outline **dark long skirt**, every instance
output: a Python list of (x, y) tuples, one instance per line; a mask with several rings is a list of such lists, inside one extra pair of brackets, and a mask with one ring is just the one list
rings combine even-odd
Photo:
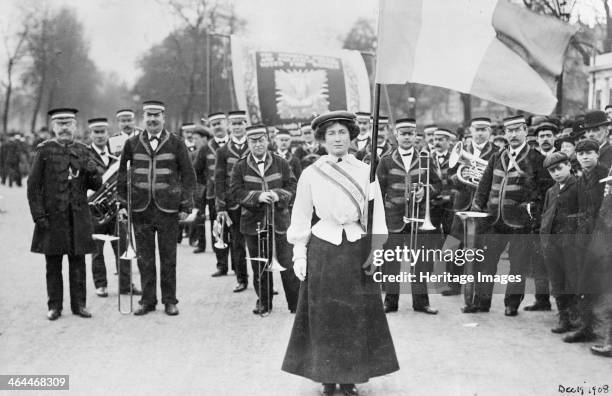
[(369, 378), (383, 375), (399, 370), (399, 367), (384, 310), (381, 296), (380, 285), (370, 280), (364, 281), (361, 265), (365, 252), (363, 239), (351, 243), (344, 238), (340, 246), (334, 245), (312, 235), (308, 247), (307, 260), (308, 264), (307, 277), (300, 287), (297, 312), (290, 339), (282, 367), (283, 371), (302, 376), (321, 383), (360, 383), (367, 382)]

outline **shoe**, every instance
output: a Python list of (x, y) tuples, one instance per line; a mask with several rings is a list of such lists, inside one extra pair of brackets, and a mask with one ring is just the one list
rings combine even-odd
[(219, 277), (227, 275), (227, 271), (218, 270), (210, 276), (214, 277)]
[(455, 288), (450, 288), (452, 289), (447, 289), (442, 291), (441, 294), (443, 296), (453, 296), (458, 295), (460, 294), (460, 290), (458, 290)]
[(612, 344), (607, 344), (609, 345), (592, 345), (590, 349), (592, 353), (599, 356), (608, 357), (612, 357)]
[[(138, 296), (142, 295), (142, 291), (137, 288), (136, 286), (132, 286), (132, 295), (138, 295)], [(121, 294), (125, 295), (130, 294), (130, 290), (128, 289), (126, 290), (121, 290), (120, 293)]]
[(170, 316), (174, 316), (179, 314), (179, 310), (177, 309), (176, 304), (168, 303), (166, 304), (165, 305), (165, 313)]
[(479, 307), (478, 310), (480, 312), (486, 313), (490, 312), (490, 307)]
[(393, 304), (387, 303), (385, 301), (384, 306), (384, 311), (385, 313), (396, 312), (398, 311), (398, 306)]
[(336, 384), (324, 383), (323, 386), (322, 395), (325, 396), (330, 396), (334, 395), (336, 388)]
[(85, 307), (81, 307), (83, 306), (79, 307), (75, 310), (73, 310), (73, 314), (74, 314), (83, 318), (90, 318), (92, 317), (91, 313), (86, 310)]
[(252, 312), (257, 315), (263, 315), (270, 312), (271, 308), (271, 306), (267, 307), (262, 306), (258, 301), (256, 304), (256, 305)]
[(133, 314), (137, 316), (140, 316), (145, 315), (148, 313), (156, 310), (156, 308), (155, 306), (147, 305), (141, 305)]
[(570, 320), (569, 318), (569, 314), (568, 310), (563, 310), (559, 312), (559, 321), (557, 326), (551, 329), (551, 333), (552, 332), (556, 334), (561, 334), (566, 333), (575, 329), (572, 325)]
[(473, 305), (467, 305), (461, 308), (461, 310), (462, 313), (476, 313), (480, 310), (479, 309), (477, 306)]
[(240, 282), (234, 287), (233, 292), (238, 293), (236, 292), (241, 292), (247, 289), (247, 283), (245, 282)]
[(61, 315), (61, 310), (57, 309), (50, 309), (47, 314), (47, 316), (48, 320), (53, 321), (58, 319)]
[(551, 311), (551, 306), (550, 302), (537, 301), (532, 304), (533, 305), (525, 306), (524, 309), (526, 311)]
[(344, 395), (349, 396), (357, 396), (358, 394), (358, 392), (356, 386), (353, 384), (340, 384), (340, 388)]
[(507, 306), (505, 309), (504, 315), (507, 316), (516, 316), (518, 315), (518, 311), (517, 308), (512, 308), (514, 307)]
[(194, 255), (195, 254), (204, 253), (205, 251), (205, 249), (201, 247), (197, 247), (197, 248), (193, 250)]
[(584, 342), (588, 342), (596, 340), (596, 335), (590, 327), (582, 327), (575, 332), (565, 336), (562, 340), (567, 343)]
[(95, 292), (97, 296), (102, 297), (108, 297), (107, 287), (100, 287), (98, 289), (97, 287)]
[(416, 312), (421, 312), (433, 315), (436, 315), (438, 312), (438, 310), (434, 309), (429, 306), (423, 306), (425, 307), (414, 308), (412, 309)]

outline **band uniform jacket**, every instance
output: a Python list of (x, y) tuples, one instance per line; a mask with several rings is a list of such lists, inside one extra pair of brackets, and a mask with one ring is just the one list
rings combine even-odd
[(196, 178), (196, 187), (194, 197), (194, 203), (196, 208), (201, 211), (205, 210), (207, 195), (207, 182), (209, 173), (207, 167), (205, 154), (200, 154), (206, 151), (207, 145), (203, 145), (193, 152), (190, 152), (190, 156), (192, 161)]
[(228, 143), (216, 151), (216, 158), (214, 180), (215, 178), (215, 204), (217, 213), (224, 211), (237, 209), (239, 206), (239, 202), (234, 195), (233, 197), (229, 192), (231, 180), (231, 173), (234, 166), (239, 160), (247, 156), (250, 152), (246, 142), (242, 146), (240, 150), (235, 143), (230, 139)]
[[(369, 164), (371, 160), (371, 145), (365, 147), (365, 149), (360, 151), (355, 154), (356, 158), (367, 164)], [(385, 142), (385, 144), (382, 149), (381, 154), (377, 157), (381, 158), (389, 154), (394, 150), (394, 146), (392, 146), (389, 142)]]
[[(412, 183), (417, 183), (420, 172), (422, 184), (426, 184), (426, 174), (425, 159), (418, 156), (419, 151), (415, 147), (413, 153), (412, 159), (409, 171), (407, 175), (400, 153), (395, 149), (388, 155), (383, 156), (378, 164), (376, 173), (378, 178), (384, 204), (386, 222), (389, 232), (400, 232), (404, 226), (403, 218), (407, 207), (411, 208), (411, 201), (406, 199), (407, 194), (411, 200), (412, 196), (410, 192)], [(430, 162), (430, 200), (438, 194), (441, 190), (441, 182)], [(425, 196), (419, 205), (419, 213), (424, 215), (425, 211)], [(421, 160), (421, 166), (418, 165)]]
[(157, 149), (153, 150), (149, 141), (149, 133), (145, 131), (136, 136), (130, 137), (125, 143), (120, 160), (117, 189), (119, 200), (125, 204), (127, 195), (127, 162), (131, 160), (132, 176), (132, 211), (137, 212), (144, 212), (152, 200), (160, 211), (168, 213), (191, 212), (193, 205), (193, 196), (195, 188), (195, 173), (189, 157), (188, 150), (182, 139), (164, 129), (161, 133)]
[(216, 152), (221, 147), (217, 141), (211, 138), (208, 143), (199, 150), (194, 164), (194, 168), (196, 171), (196, 177), (198, 178), (198, 182), (206, 186), (206, 199), (215, 199), (215, 180), (214, 178), (215, 174)]
[(309, 145), (305, 144), (295, 149), (293, 153), (294, 156), (300, 160), (302, 171), (310, 165), (317, 161), (320, 157), (327, 154), (327, 150), (323, 146), (319, 144), (315, 144)]
[[(519, 167), (514, 166), (510, 168), (511, 164), (509, 150), (508, 148), (494, 154), (489, 161), (475, 194), (473, 204), (474, 210), (486, 210), (491, 216), (486, 220), (491, 225), (504, 224), (510, 228), (519, 229), (527, 228), (531, 231), (537, 230), (540, 213), (546, 190), (552, 185), (552, 180), (547, 170), (543, 168), (544, 157), (536, 150), (525, 144), (521, 151), (517, 154), (516, 163)], [(530, 203), (530, 210), (526, 208)]]
[(88, 148), (91, 154), (91, 156), (96, 166), (99, 175), (101, 176), (108, 170), (110, 166), (117, 162), (119, 159), (115, 156), (110, 153), (108, 145), (107, 144), (106, 151), (109, 156), (109, 160), (108, 164), (104, 164), (104, 162), (102, 158), (92, 146), (89, 146)]
[(577, 230), (577, 216), (579, 212), (578, 198), (579, 194), (576, 179), (572, 174), (562, 188), (557, 182), (547, 190), (543, 205), (540, 229), (541, 240), (544, 250), (547, 246), (552, 234), (559, 235), (553, 238), (567, 238), (568, 243), (572, 243)]
[(299, 159), (293, 154), (289, 151), (287, 151), (284, 156), (280, 153), (275, 153), (278, 155), (289, 163), (291, 169), (297, 181), (302, 173), (302, 167)]
[(282, 234), (286, 232), (290, 222), (290, 215), (289, 208), (295, 196), (297, 182), (288, 162), (279, 155), (268, 152), (265, 158), (264, 173), (262, 177), (253, 155), (249, 155), (237, 162), (232, 172), (229, 195), (235, 198), (242, 207), (240, 222), (240, 232), (249, 235), (256, 235), (257, 222), (261, 222), (261, 227), (266, 227), (265, 218), (270, 205), (259, 202), (259, 197), (263, 191), (275, 191), (280, 200), (275, 203), (274, 212), (275, 232)]
[(76, 141), (64, 146), (55, 139), (49, 139), (39, 145), (37, 151), (27, 185), (27, 193), (31, 214), (34, 221), (47, 217), (49, 228), (42, 228), (38, 223), (35, 225), (31, 248), (31, 252), (52, 255), (68, 254), (79, 255), (95, 252), (95, 244), (92, 238), (93, 227), (86, 194), (88, 189), (97, 190), (101, 185), (101, 179), (96, 170), (88, 171), (87, 167), (92, 158), (88, 147)]

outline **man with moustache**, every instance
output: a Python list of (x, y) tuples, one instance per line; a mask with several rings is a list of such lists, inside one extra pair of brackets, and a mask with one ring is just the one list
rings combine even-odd
[(240, 231), (240, 222), (241, 210), (239, 201), (229, 193), (232, 169), (238, 161), (248, 155), (250, 151), (247, 144), (245, 135), (247, 124), (246, 111), (239, 110), (228, 112), (229, 126), (231, 133), (231, 140), (216, 151), (215, 177), (215, 202), (218, 222), (223, 221), (228, 228), (231, 236), (230, 245), (232, 266), (236, 274), (237, 282), (233, 292), (242, 292), (247, 288), (248, 278), (246, 263), (246, 252), (244, 236)]
[[(391, 153), (394, 148), (389, 141), (389, 133), (388, 117), (379, 117), (379, 131), (377, 137), (377, 142), (376, 146), (377, 154), (377, 158), (381, 158), (386, 155)], [(371, 155), (372, 145), (368, 144), (363, 151), (361, 150), (355, 153), (355, 157), (365, 163), (369, 164), (371, 159)]]
[[(279, 155), (275, 155), (268, 150), (269, 141), (265, 126), (260, 125), (248, 127), (246, 133), (250, 153), (238, 161), (232, 170), (230, 193), (241, 206), (242, 210), (240, 218), (240, 232), (244, 235), (251, 257), (259, 253), (259, 257), (271, 257), (272, 237), (276, 246), (276, 257), (279, 263), (285, 270), (280, 273), (288, 306), (291, 313), (296, 312), (299, 282), (293, 270), (292, 255), (292, 245), (287, 242), (286, 231), (290, 222), (290, 206), (294, 198), (297, 181), (288, 162)], [(258, 299), (252, 313), (262, 315), (271, 311), (273, 294), (273, 273), (262, 269), (263, 263), (251, 259), (253, 275), (253, 283)], [(274, 221), (274, 235), (263, 234), (263, 236), (258, 235), (258, 223), (270, 233), (269, 221)], [(265, 248), (260, 251), (259, 243), (262, 238)], [(274, 220), (270, 219), (273, 212)]]
[(109, 138), (109, 144), (112, 155), (120, 155), (126, 140), (132, 136), (141, 133), (140, 129), (135, 127), (135, 114), (133, 110), (129, 109), (121, 109), (116, 112), (116, 119), (119, 131), (119, 134)]
[(35, 223), (31, 252), (45, 254), (48, 307), (47, 319), (54, 321), (60, 317), (63, 309), (63, 291), (62, 264), (63, 254), (68, 256), (69, 267), (70, 303), (73, 314), (89, 319), (91, 315), (86, 308), (86, 277), (85, 254), (95, 252), (95, 246), (92, 236), (92, 226), (86, 194), (88, 189), (97, 190), (101, 185), (101, 179), (87, 147), (75, 141), (75, 135), (77, 128), (76, 109), (61, 108), (49, 111), (48, 115), (57, 138), (47, 140), (39, 145), (27, 183), (27, 195), (32, 217)]
[(359, 151), (364, 150), (371, 142), (371, 114), (367, 112), (356, 112), (356, 123), (359, 128), (359, 134), (356, 138), (351, 141), (351, 145), (349, 147), (349, 152), (353, 154)]
[(302, 170), (303, 170), (314, 162), (323, 155), (327, 154), (325, 147), (318, 141), (314, 138), (314, 134), (309, 123), (301, 125), (301, 130), (304, 143), (295, 149), (294, 154), (295, 157), (299, 159)]
[[(213, 136), (198, 152), (194, 165), (198, 182), (206, 185), (206, 203), (209, 213), (210, 229), (214, 230), (214, 223), (217, 217), (217, 213), (215, 203), (215, 168), (218, 149), (226, 145), (229, 140), (227, 129), (227, 119), (225, 113), (221, 112), (209, 114), (208, 123), (212, 131)], [(214, 277), (218, 277), (226, 275), (228, 271), (228, 260), (229, 248), (222, 249), (215, 247), (213, 242), (213, 249), (217, 261), (216, 266), (217, 270), (210, 276)], [(229, 227), (226, 226), (222, 231), (224, 241), (229, 241)], [(198, 248), (193, 253), (199, 253)]]
[[(96, 169), (101, 178), (107, 172), (109, 168), (118, 162), (118, 158), (110, 154), (108, 142), (109, 138), (109, 124), (107, 118), (94, 118), (87, 121), (92, 139), (92, 143), (89, 147), (92, 157), (96, 165)], [(97, 297), (107, 297), (108, 293), (107, 289), (108, 285), (107, 276), (106, 265), (104, 257), (104, 249), (105, 241), (101, 240), (95, 240), (96, 250), (92, 255), (92, 274)], [(120, 260), (118, 271), (119, 273), (119, 293), (124, 294), (130, 293), (130, 260)], [(94, 234), (116, 235), (117, 218), (114, 217), (104, 224), (99, 224), (94, 221), (93, 230)], [(110, 242), (115, 256), (115, 262), (121, 254), (119, 244), (125, 244), (125, 223), (120, 222), (120, 230), (119, 241)], [(133, 285), (131, 291), (135, 295), (142, 295), (141, 291)]]
[[(162, 302), (165, 306), (165, 314), (173, 316), (178, 314), (176, 292), (176, 238), (179, 226), (179, 220), (185, 220), (192, 210), (195, 185), (195, 175), (186, 146), (179, 137), (165, 129), (165, 105), (159, 101), (145, 101), (143, 105), (144, 120), (146, 129), (138, 135), (130, 137), (126, 142), (121, 155), (117, 186), (118, 197), (124, 206), (127, 201), (128, 187), (128, 172), (131, 172), (132, 212), (139, 271), (141, 275), (142, 295), (139, 308), (133, 314), (140, 316), (155, 310), (157, 302), (156, 239), (159, 248), (160, 264), (160, 280), (162, 295)], [(126, 216), (126, 210), (122, 209), (119, 215)]]
[[(434, 197), (440, 192), (441, 182), (430, 161), (429, 165), (430, 185), (426, 185), (427, 164), (425, 159), (421, 158), (419, 150), (415, 147), (416, 131), (416, 121), (411, 118), (397, 120), (395, 133), (399, 146), (389, 154), (381, 158), (376, 171), (384, 202), (386, 223), (390, 236), (383, 249), (393, 249), (407, 245), (406, 238), (410, 236), (411, 229), (413, 225), (404, 219), (406, 208), (415, 205), (419, 208), (420, 217), (424, 217), (425, 207), (426, 188), (430, 188), (430, 197)], [(427, 287), (427, 282), (421, 281), (421, 274), (432, 271), (432, 263), (421, 260), (415, 264), (411, 270), (416, 276), (416, 282), (411, 282), (412, 306), (414, 311), (435, 315), (438, 311), (430, 306)], [(385, 312), (389, 313), (398, 311), (399, 285), (395, 283), (390, 285), (385, 285), (386, 294), (384, 304)], [(437, 242), (436, 235), (441, 234), (438, 226), (435, 231), (418, 231), (422, 237), (417, 248), (422, 244), (426, 249), (433, 248)], [(386, 273), (398, 275), (401, 269), (401, 262), (393, 261), (386, 264), (384, 269)], [(422, 183), (414, 194), (410, 191), (420, 179)], [(417, 222), (416, 227), (421, 225)]]
[(424, 133), (424, 139), (423, 146), (427, 151), (431, 152), (435, 151), (434, 144), (434, 134), (438, 127), (436, 124), (430, 124), (425, 126), (423, 131)]
[(283, 158), (288, 162), (296, 180), (300, 177), (302, 170), (301, 164), (298, 158), (291, 153), (289, 149), (291, 144), (291, 136), (288, 130), (280, 128), (274, 138), (276, 149), (276, 154)]
[[(468, 128), (471, 139), (469, 143), (462, 146), (462, 149), (478, 158), (487, 161), (497, 152), (497, 147), (489, 140), (491, 135), (491, 119), (487, 117), (476, 117), (471, 120)], [(450, 182), (454, 191), (453, 212), (469, 211), (476, 189), (477, 188), (459, 181), (457, 173), (458, 165), (450, 171)], [(451, 235), (458, 239), (461, 243), (458, 248), (464, 248), (463, 244), (464, 236), (463, 224), (459, 217), (454, 216), (451, 227)], [(448, 296), (460, 294), (460, 284), (456, 283), (450, 282), (449, 287), (440, 293), (444, 296)], [(454, 273), (463, 274), (463, 267), (458, 266), (454, 266)]]
[[(509, 243), (510, 275), (520, 276), (520, 281), (507, 284), (504, 302), (506, 307), (504, 315), (512, 317), (518, 315), (518, 308), (524, 296), (525, 279), (530, 251), (529, 245), (524, 243), (538, 227), (539, 215), (546, 190), (552, 185), (552, 179), (543, 166), (543, 156), (526, 143), (527, 125), (524, 116), (518, 115), (504, 119), (504, 131), (510, 147), (495, 154), (489, 161), (477, 189), (472, 206), (473, 210), (489, 212), (490, 216), (486, 220), (487, 226), (481, 242), (486, 248), (483, 262), (476, 263), (476, 267), (481, 275), (495, 275), (501, 254)], [(476, 282), (473, 304), (467, 304), (463, 309), (463, 313), (486, 312), (490, 310), (494, 282)]]
[(598, 153), (599, 157), (598, 162), (609, 170), (612, 166), (612, 145), (610, 145), (608, 138), (609, 132), (608, 127), (612, 122), (608, 118), (605, 112), (599, 111), (592, 111), (585, 114), (583, 124), (584, 138), (596, 141), (599, 145)]
[(549, 121), (544, 121), (535, 126), (534, 130), (538, 145), (537, 149), (540, 153), (546, 157), (556, 151), (555, 145), (556, 135), (559, 131), (557, 126), (553, 122)]

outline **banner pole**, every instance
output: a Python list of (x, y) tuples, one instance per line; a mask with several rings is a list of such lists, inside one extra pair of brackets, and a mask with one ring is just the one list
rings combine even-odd
[[(376, 179), (376, 170), (378, 161), (377, 148), (378, 129), (379, 121), (380, 106), (381, 84), (376, 83), (375, 88), (373, 111), (373, 119), (371, 143), (371, 151), (370, 155), (371, 159), (370, 164), (370, 175), (369, 179), (372, 184)], [(372, 235), (373, 214), (374, 202), (367, 197), (368, 201), (367, 222), (367, 229), (366, 231), (367, 235)]]

